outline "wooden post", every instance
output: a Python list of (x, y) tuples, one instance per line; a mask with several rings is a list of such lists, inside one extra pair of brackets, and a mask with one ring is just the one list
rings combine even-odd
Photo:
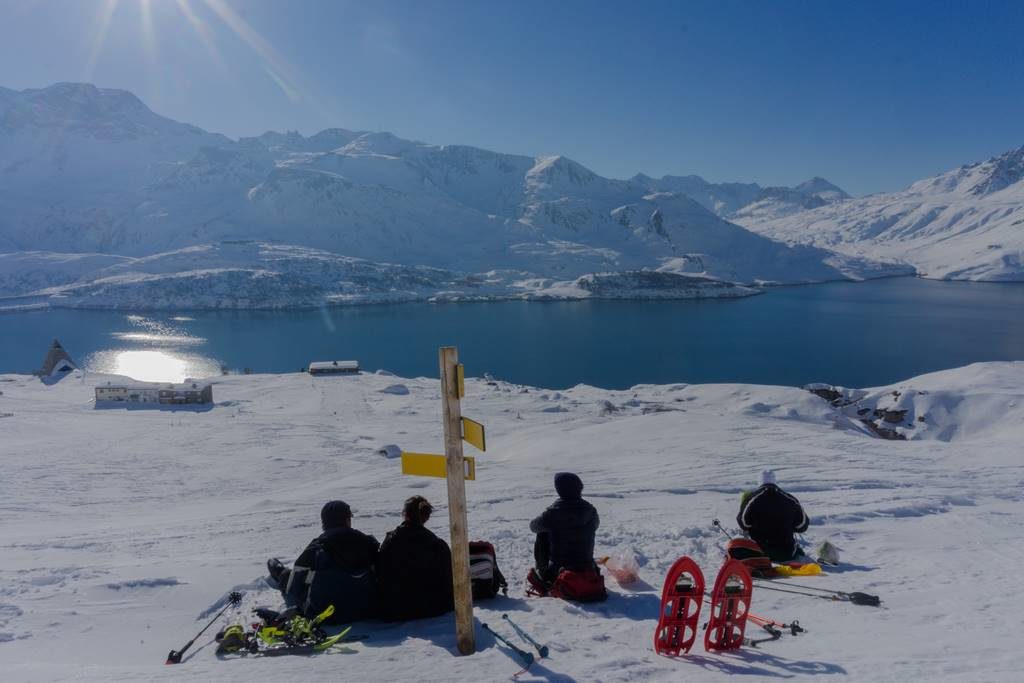
[(456, 370), (458, 363), (457, 347), (442, 347), (439, 351), (439, 356), (442, 396), (450, 529), (457, 644), (459, 652), (464, 655), (475, 653), (475, 636), (469, 562), (467, 509), (465, 493), (464, 468), (461, 423), (461, 411)]

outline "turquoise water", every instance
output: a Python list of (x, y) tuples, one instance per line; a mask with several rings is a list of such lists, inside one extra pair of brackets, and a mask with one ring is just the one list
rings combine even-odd
[(404, 376), (437, 376), (437, 347), (454, 343), (470, 375), (490, 374), (509, 381), (558, 389), (581, 383), (620, 389), (639, 383), (698, 382), (744, 382), (795, 385), (820, 381), (859, 387), (886, 384), (918, 374), (979, 361), (1024, 359), (1024, 284), (958, 283), (899, 278), (862, 283), (840, 283), (772, 289), (765, 295), (740, 300), (631, 302), (621, 301), (382, 305), (285, 312), (170, 312), (129, 314), (125, 312), (60, 310), (0, 314), (0, 372), (28, 372), (40, 365), (51, 340), (58, 337), (74, 358), (89, 369), (122, 372), (140, 379), (174, 380), (219, 373), (221, 366), (264, 372), (296, 371), (312, 360), (355, 359), (366, 369), (384, 368)]

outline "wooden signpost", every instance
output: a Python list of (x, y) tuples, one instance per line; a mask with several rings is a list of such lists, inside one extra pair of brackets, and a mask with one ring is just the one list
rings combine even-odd
[(460, 654), (475, 653), (475, 637), (469, 559), (469, 544), (465, 480), (475, 480), (475, 458), (463, 456), (462, 440), (466, 441), (482, 451), (486, 450), (486, 438), (484, 424), (462, 417), (460, 400), (465, 394), (464, 368), (459, 362), (456, 347), (442, 347), (439, 352), (445, 455), (405, 452), (401, 454), (402, 474), (447, 478), (449, 513), (457, 645)]
[(457, 645), (460, 653), (465, 655), (475, 652), (475, 635), (470, 577), (468, 525), (465, 491), (460, 399), (464, 392), (463, 372), (459, 372), (458, 354), (456, 347), (442, 347), (439, 353), (444, 429), (445, 453), (447, 461), (447, 479), (452, 560)]

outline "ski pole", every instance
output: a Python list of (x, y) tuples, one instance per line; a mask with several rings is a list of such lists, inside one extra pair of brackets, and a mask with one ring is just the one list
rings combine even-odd
[(715, 518), (712, 522), (712, 526), (720, 531), (724, 534), (731, 540), (735, 536), (741, 535), (738, 532), (725, 529), (721, 523), (719, 519)]
[[(799, 633), (806, 632), (796, 619), (789, 623), (783, 623), (763, 616), (748, 612), (747, 617), (748, 620), (762, 627), (771, 634), (776, 628), (789, 630), (794, 637)], [(713, 604), (711, 600), (706, 594), (704, 598), (704, 603), (709, 605)]]
[(194, 638), (189, 641), (179, 650), (171, 650), (166, 660), (165, 664), (175, 664), (180, 663), (183, 655), (204, 632), (214, 623), (231, 607), (237, 605), (241, 602), (242, 596), (241, 592), (233, 591), (227, 597), (228, 602), (220, 612), (216, 615), (213, 618)]
[(768, 586), (761, 583), (754, 584), (762, 589), (811, 597), (835, 601), (848, 601), (855, 605), (872, 606), (880, 606), (881, 602), (880, 597), (860, 592), (854, 592), (848, 593), (837, 591), (826, 591), (822, 593), (807, 592), (781, 588), (774, 586)]
[(793, 636), (806, 631), (799, 623), (796, 619), (789, 623), (781, 623), (771, 619), (748, 612), (748, 620), (749, 620), (771, 632), (769, 627), (783, 629), (788, 629)]
[(514, 651), (522, 660), (527, 669), (531, 666), (534, 661), (532, 653), (527, 652), (519, 648), (510, 642), (505, 638), (491, 629), (487, 623), (482, 624), (484, 629), (490, 633), (499, 641)]
[(549, 650), (547, 646), (539, 644), (514, 622), (509, 618), (508, 614), (503, 614), (502, 618), (508, 622), (517, 634), (534, 647), (541, 658), (548, 658)]
[[(878, 596), (873, 595), (860, 592), (846, 592), (828, 588), (797, 583), (791, 583), (787, 581), (787, 586), (803, 590), (812, 591), (839, 596), (844, 599), (849, 599), (857, 604), (876, 604), (881, 602)], [(861, 602), (856, 602), (853, 598), (854, 595)], [(772, 579), (762, 579), (768, 581), (772, 581)]]

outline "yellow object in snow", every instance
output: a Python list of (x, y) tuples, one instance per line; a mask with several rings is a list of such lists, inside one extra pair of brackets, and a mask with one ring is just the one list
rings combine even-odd
[(807, 563), (799, 566), (792, 566), (784, 564), (776, 565), (773, 569), (776, 576), (815, 576), (823, 573), (821, 566), (816, 563)]

